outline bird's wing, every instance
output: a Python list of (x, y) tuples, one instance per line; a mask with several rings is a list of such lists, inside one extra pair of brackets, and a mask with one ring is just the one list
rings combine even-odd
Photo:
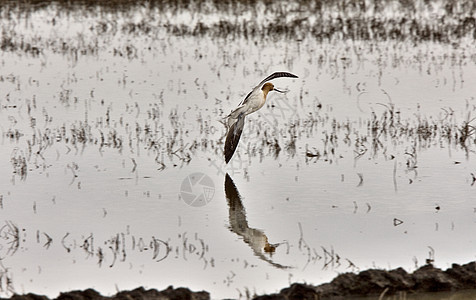
[(277, 78), (284, 77), (298, 78), (299, 77), (295, 75), (287, 72), (275, 72), (267, 77), (259, 83), (257, 87), (261, 87), (262, 85), (268, 81), (272, 80)]
[(238, 118), (236, 122), (232, 124), (228, 130), (227, 137), (226, 137), (224, 153), (225, 155), (225, 162), (228, 163), (232, 157), (236, 149), (240, 139), (244, 126), (244, 121), (245, 117), (242, 113)]
[(241, 114), (242, 115), (246, 111), (246, 107), (244, 105), (240, 105), (231, 112), (230, 113), (226, 118), (227, 118), (227, 128), (230, 128), (233, 124), (237, 122)]
[(256, 87), (251, 91), (250, 91), (246, 97), (240, 102), (238, 106), (242, 106), (243, 105), (247, 102), (251, 95), (258, 87)]

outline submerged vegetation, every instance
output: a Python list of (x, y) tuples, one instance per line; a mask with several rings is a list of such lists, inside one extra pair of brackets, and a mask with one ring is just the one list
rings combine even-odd
[[(85, 0), (59, 1), (1, 1), (0, 12), (2, 27), (2, 37), (0, 41), (0, 49), (4, 51), (22, 51), (33, 55), (37, 55), (48, 49), (54, 52), (94, 55), (118, 36), (144, 36), (159, 39), (169, 36), (202, 36), (235, 39), (239, 37), (254, 40), (274, 40), (283, 38), (295, 42), (309, 37), (324, 42), (338, 40), (397, 41), (421, 42), (426, 41), (457, 44), (462, 39), (472, 40), (476, 38), (476, 4), (472, 0), (405, 1), (384, 0), (380, 1), (361, 0), (357, 1), (312, 1), (306, 0), (284, 1), (206, 1), (179, 1), (175, 0), (145, 1), (116, 0), (112, 1), (91, 1)], [(133, 57), (141, 50), (130, 44), (115, 50), (118, 54)], [(39, 14), (44, 18), (43, 25), (62, 33), (52, 35), (41, 31), (37, 24)], [(71, 21), (84, 23), (80, 32), (68, 25)]]
[[(320, 159), (330, 162), (354, 152), (356, 158), (366, 155), (372, 158), (393, 153), (397, 148), (408, 147), (420, 150), (433, 147), (442, 147), (459, 148), (468, 155), (476, 150), (476, 120), (470, 116), (476, 114), (474, 106), (468, 109), (468, 119), (461, 120), (443, 110), (441, 114), (435, 118), (419, 114), (405, 114), (392, 104), (380, 112), (369, 114), (367, 119), (353, 120), (343, 120), (319, 109), (302, 116), (292, 116), (282, 121), (278, 128), (263, 115), (247, 122), (245, 129), (247, 133), (241, 155), (250, 158), (258, 157), (260, 161), (269, 157), (277, 158), (281, 155), (309, 161)], [(38, 125), (41, 113), (48, 115), (46, 108), (18, 112), (29, 116), (32, 126), (28, 129), (10, 129), (2, 134), (16, 146), (11, 155), (13, 173), (26, 181), (28, 171), (43, 170), (52, 163), (44, 158), (57, 151), (59, 144), (64, 147), (66, 155), (82, 153), (85, 148), (94, 148), (100, 153), (114, 149), (118, 154), (135, 156), (144, 151), (153, 158), (159, 171), (175, 167), (181, 167), (205, 153), (215, 160), (222, 160), (224, 128), (217, 126), (208, 118), (203, 118), (200, 111), (195, 117), (195, 122), (179, 118), (174, 110), (164, 117), (162, 107), (142, 108), (138, 103), (136, 108), (145, 111), (145, 115), (127, 120), (109, 120), (109, 110), (92, 120), (76, 120), (53, 126), (46, 123)], [(279, 108), (268, 107), (271, 112)]]

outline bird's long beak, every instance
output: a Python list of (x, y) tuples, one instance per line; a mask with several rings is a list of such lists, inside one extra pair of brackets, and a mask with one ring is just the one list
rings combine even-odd
[(286, 93), (290, 91), (288, 90), (282, 90), (275, 88), (273, 90), (280, 93)]
[(285, 243), (283, 242), (279, 243), (273, 244), (268, 244), (271, 246), (275, 248), (279, 247), (281, 245)]

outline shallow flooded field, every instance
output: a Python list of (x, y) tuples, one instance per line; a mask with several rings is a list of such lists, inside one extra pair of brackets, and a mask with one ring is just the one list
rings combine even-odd
[[(0, 24), (2, 32), (0, 64), (0, 294), (4, 297), (17, 293), (35, 293), (55, 297), (59, 292), (92, 287), (105, 295), (140, 286), (162, 289), (170, 285), (209, 290), (212, 298), (236, 298), (275, 292), (293, 282), (323, 283), (344, 272), (356, 272), (370, 267), (388, 269), (401, 266), (409, 272), (429, 262), (442, 268), (476, 259), (476, 185), (476, 95), (475, 6), (471, 1), (391, 2), (381, 8), (361, 0), (361, 6), (346, 7), (339, 1), (318, 7), (310, 2), (228, 3), (197, 2), (190, 7), (171, 1), (145, 5), (118, 1), (115, 7), (91, 5), (85, 1), (44, 4), (2, 4)], [(225, 117), (255, 85), (274, 71), (289, 71), (299, 79), (281, 78), (273, 82), (287, 94), (270, 93), (266, 106), (248, 117), (238, 149), (228, 166), (224, 162)]]

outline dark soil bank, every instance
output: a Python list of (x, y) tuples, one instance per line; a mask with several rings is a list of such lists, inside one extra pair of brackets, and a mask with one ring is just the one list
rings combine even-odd
[[(411, 274), (400, 268), (389, 271), (372, 269), (363, 271), (358, 274), (351, 273), (341, 274), (331, 282), (317, 286), (295, 283), (276, 294), (257, 296), (254, 300), (283, 299), (332, 299), (347, 298), (353, 296), (385, 295), (390, 295), (400, 292), (406, 292), (410, 294), (428, 292), (453, 291), (471, 289), (476, 289), (476, 261), (463, 265), (454, 264), (446, 272), (427, 264)], [(62, 293), (55, 299), (60, 300), (95, 300), (118, 299), (130, 300), (163, 299), (186, 299), (195, 300), (210, 299), (210, 295), (207, 291), (193, 292), (186, 288), (176, 288), (170, 287), (162, 291), (158, 291), (154, 289), (146, 290), (142, 287), (131, 291), (120, 292), (111, 297), (102, 296), (96, 291), (92, 289)], [(9, 299), (22, 300), (48, 300), (48, 297), (32, 294), (14, 295)]]
[(476, 263), (472, 262), (464, 265), (453, 264), (446, 272), (427, 264), (411, 274), (407, 273), (404, 269), (400, 268), (389, 271), (372, 269), (360, 272), (359, 274), (349, 273), (341, 274), (329, 283), (323, 284), (319, 286), (313, 286), (302, 284), (293, 284), (288, 288), (283, 289), (277, 294), (260, 296), (255, 298), (255, 300), (274, 299), (334, 299), (345, 298), (353, 296), (368, 296), (385, 294), (386, 295), (392, 295), (398, 292), (417, 293), (464, 290), (476, 288)]

